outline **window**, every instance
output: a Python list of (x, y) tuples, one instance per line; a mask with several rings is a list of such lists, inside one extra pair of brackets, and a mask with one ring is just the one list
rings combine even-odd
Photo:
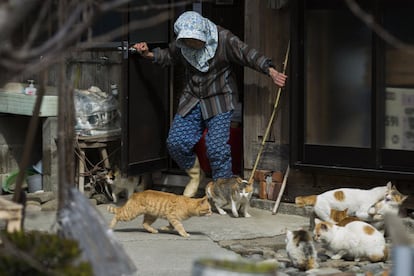
[[(409, 54), (405, 51), (387, 43), (385, 49), (385, 107), (385, 135), (384, 148), (389, 149), (405, 150), (414, 151), (414, 53)], [(414, 29), (408, 26), (413, 23), (412, 15), (408, 9), (414, 7), (414, 4), (409, 7), (405, 5), (394, 5), (384, 11), (384, 27), (400, 41), (414, 47)]]
[(362, 1), (356, 2), (363, 11), (374, 16), (375, 20), (390, 34), (397, 38), (397, 43), (390, 44), (379, 36), (349, 9), (345, 1), (297, 0), (293, 8), (291, 73), (295, 79), (292, 85), (292, 112), (291, 159), (297, 166), (315, 166), (329, 168), (338, 168), (379, 172), (410, 173), (414, 171), (414, 29), (407, 26), (414, 26), (414, 18), (410, 13), (414, 7), (413, 1)]

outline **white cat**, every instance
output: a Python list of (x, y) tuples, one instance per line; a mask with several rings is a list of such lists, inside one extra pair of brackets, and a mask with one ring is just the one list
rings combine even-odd
[(318, 268), (319, 266), (317, 262), (317, 252), (315, 248), (311, 234), (305, 230), (301, 229), (293, 231), (287, 230), (286, 235), (286, 251), (289, 258), (293, 266), (301, 270), (308, 270)]
[[(377, 213), (371, 207), (375, 207), (377, 203), (385, 199), (394, 202), (399, 206), (400, 206), (407, 197), (399, 192), (389, 181), (387, 185), (373, 188), (368, 190), (352, 188), (341, 188), (328, 191), (318, 195), (304, 196), (300, 196), (296, 197), (295, 201), (298, 206), (313, 205), (314, 207), (313, 211), (317, 218), (333, 223), (336, 222), (330, 217), (332, 209), (339, 210), (349, 209), (347, 212), (349, 216), (355, 216), (364, 221), (370, 222), (384, 219), (380, 216), (372, 216)], [(312, 225), (314, 221), (311, 219), (311, 229), (313, 229)]]
[(366, 259), (372, 262), (386, 261), (388, 257), (388, 250), (385, 239), (382, 233), (380, 232), (371, 225), (362, 221), (353, 221), (342, 227), (328, 222), (324, 222), (318, 219), (315, 219), (314, 237), (316, 241), (325, 243), (325, 245), (336, 254), (331, 257), (333, 259), (350, 258), (357, 262), (362, 259)]

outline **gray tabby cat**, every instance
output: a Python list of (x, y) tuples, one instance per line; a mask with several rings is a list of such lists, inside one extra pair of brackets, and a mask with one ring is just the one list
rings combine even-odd
[(223, 179), (219, 179), (216, 181), (209, 182), (206, 187), (206, 194), (211, 201), (213, 205), (222, 216), (228, 213), (222, 208), (227, 204), (231, 204), (232, 213), (234, 217), (239, 217), (239, 211), (240, 209), (244, 217), (252, 217), (248, 212), (248, 208), (250, 207), (250, 199), (253, 193), (253, 184), (249, 182), (238, 177), (232, 177), (234, 178)]

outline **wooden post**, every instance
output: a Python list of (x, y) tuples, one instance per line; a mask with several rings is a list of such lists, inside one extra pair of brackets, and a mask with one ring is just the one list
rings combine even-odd
[(7, 232), (21, 231), (22, 219), (22, 214), (23, 206), (20, 204), (0, 198), (0, 219), (6, 220), (7, 226), (6, 228)]

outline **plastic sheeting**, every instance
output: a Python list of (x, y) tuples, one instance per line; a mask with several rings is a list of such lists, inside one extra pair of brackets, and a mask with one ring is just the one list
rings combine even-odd
[(87, 90), (75, 90), (74, 101), (75, 101), (76, 119), (75, 132), (78, 134), (87, 136), (120, 131), (120, 113), (117, 100), (113, 95), (103, 92), (97, 87), (92, 86)]

